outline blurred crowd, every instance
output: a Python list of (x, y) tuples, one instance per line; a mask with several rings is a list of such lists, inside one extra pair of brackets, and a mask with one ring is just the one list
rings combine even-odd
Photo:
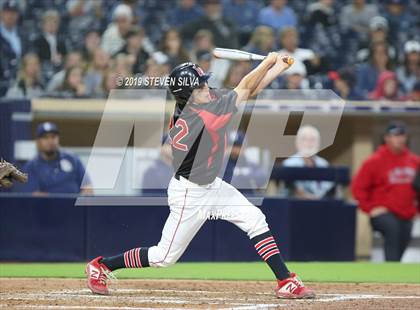
[(255, 64), (244, 62), (233, 62), (212, 58), (211, 51), (214, 47), (237, 48), (264, 55), (273, 50), (295, 57), (295, 64), (269, 87), (289, 89), (332, 89), (343, 98), (350, 100), (405, 100), (420, 101), (420, 3), (415, 0), (355, 0), (345, 1), (323, 0), (318, 1), (302, 0), (297, 1), (275, 0), (173, 0), (169, 1), (141, 0), (0, 0), (0, 97), (21, 98), (55, 97), (62, 98), (106, 98), (111, 89), (125, 87), (117, 84), (118, 77), (146, 76), (161, 77), (167, 76), (172, 67), (182, 62), (191, 61), (198, 63), (204, 70), (213, 72), (210, 87), (234, 87)]

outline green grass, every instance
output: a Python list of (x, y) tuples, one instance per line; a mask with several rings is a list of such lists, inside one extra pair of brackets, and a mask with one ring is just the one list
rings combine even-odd
[[(412, 283), (420, 284), (420, 264), (382, 263), (324, 263), (312, 262), (310, 263), (288, 263), (289, 269), (299, 274), (304, 281), (319, 282), (355, 282)], [(195, 279), (240, 280), (272, 280), (273, 276), (269, 268), (264, 263), (256, 262), (254, 263), (179, 263), (168, 268), (154, 269), (156, 268), (121, 270), (116, 272), (117, 278), (162, 279)], [(80, 263), (1, 263), (0, 268), (0, 277), (46, 277), (69, 278), (84, 278), (84, 264)]]

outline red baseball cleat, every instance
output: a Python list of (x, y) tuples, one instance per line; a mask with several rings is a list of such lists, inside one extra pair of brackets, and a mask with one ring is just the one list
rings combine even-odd
[(85, 271), (87, 275), (87, 284), (89, 288), (93, 293), (103, 295), (109, 295), (109, 291), (107, 286), (107, 282), (109, 278), (115, 278), (110, 269), (103, 264), (99, 262), (103, 257), (100, 256), (87, 263)]
[(297, 276), (295, 273), (291, 273), (289, 278), (282, 280), (278, 280), (278, 285), (275, 291), (277, 298), (292, 299), (306, 299), (315, 298), (315, 293), (311, 290), (305, 287), (301, 280)]

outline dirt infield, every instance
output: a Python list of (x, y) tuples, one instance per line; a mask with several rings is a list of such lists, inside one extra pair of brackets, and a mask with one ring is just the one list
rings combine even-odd
[(372, 284), (324, 283), (320, 284), (314, 283), (309, 284), (318, 294), (316, 300), (279, 300), (274, 297), (273, 290), (273, 282), (239, 281), (155, 280), (118, 280), (111, 283), (111, 296), (104, 296), (92, 295), (87, 289), (84, 280), (68, 279), (13, 279), (1, 278), (0, 283), (0, 308), (7, 309), (105, 309), (109, 310), (162, 308), (169, 309), (203, 308), (222, 309), (323, 309), (420, 309), (420, 285), (406, 284)]

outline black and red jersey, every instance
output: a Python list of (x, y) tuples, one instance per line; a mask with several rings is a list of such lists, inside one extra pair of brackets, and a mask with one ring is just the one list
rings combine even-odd
[(197, 104), (190, 102), (184, 105), (176, 104), (174, 114), (172, 117), (169, 128), (169, 135), (171, 140), (173, 160), (174, 173), (198, 184), (208, 184), (214, 181), (222, 165), (226, 144), (227, 130), (228, 124), (232, 117), (237, 111), (236, 104), (237, 93), (233, 90), (226, 92), (217, 91), (212, 89), (210, 91), (212, 101), (202, 104)]

